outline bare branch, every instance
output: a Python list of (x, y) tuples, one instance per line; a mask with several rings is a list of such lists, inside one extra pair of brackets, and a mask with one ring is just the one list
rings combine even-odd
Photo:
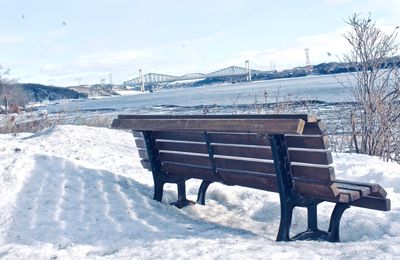
[(371, 14), (364, 18), (361, 14), (354, 14), (344, 21), (350, 26), (350, 30), (343, 35), (352, 48), (349, 54), (345, 55), (344, 59), (348, 64), (356, 69), (356, 72), (352, 74), (355, 80), (355, 84), (350, 83), (355, 100), (359, 103), (352, 116), (352, 130), (355, 143), (360, 144), (357, 150), (362, 153), (373, 155), (378, 155), (384, 158), (397, 158), (400, 153), (400, 144), (396, 140), (400, 139), (399, 127), (400, 109), (400, 76), (398, 64), (400, 59), (398, 55), (400, 45), (397, 40), (398, 32), (398, 26), (390, 34), (386, 34), (379, 29), (371, 18)]

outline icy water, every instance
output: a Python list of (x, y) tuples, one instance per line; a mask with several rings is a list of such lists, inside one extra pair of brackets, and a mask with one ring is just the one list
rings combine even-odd
[(355, 103), (352, 97), (351, 91), (348, 87), (344, 87), (341, 83), (349, 83), (351, 79), (351, 74), (312, 76), (307, 77), (264, 81), (260, 81), (232, 84), (224, 84), (193, 88), (173, 89), (150, 93), (145, 93), (129, 96), (123, 96), (97, 99), (60, 101), (36, 109), (47, 109), (50, 117), (68, 124), (81, 124), (110, 127), (112, 121), (119, 114), (167, 114), (172, 115), (193, 114), (229, 114), (304, 113), (315, 115), (326, 123), (328, 134), (332, 136), (349, 136), (351, 118), (350, 114)]
[(129, 96), (122, 96), (109, 98), (72, 101), (56, 103), (45, 107), (49, 112), (70, 111), (81, 111), (103, 113), (133, 113), (137, 114), (160, 113), (186, 114), (217, 113), (253, 112), (268, 103), (272, 103), (288, 101), (305, 101), (307, 105), (320, 109), (324, 107), (339, 106), (346, 104), (352, 103), (351, 93), (349, 89), (342, 86), (339, 82), (345, 82), (349, 81), (351, 76), (347, 74), (340, 75), (309, 76), (309, 77), (261, 81), (232, 84), (213, 85), (209, 86), (194, 88), (175, 89)]

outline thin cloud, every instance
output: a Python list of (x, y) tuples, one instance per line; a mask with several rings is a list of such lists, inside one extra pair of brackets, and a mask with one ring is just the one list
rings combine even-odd
[(25, 38), (19, 35), (1, 35), (0, 40), (0, 45), (20, 44), (25, 42)]
[[(243, 66), (245, 60), (250, 60), (250, 66), (255, 69), (265, 70), (269, 70), (274, 68), (280, 70), (286, 69), (298, 66), (305, 66), (305, 48), (308, 48), (311, 62), (313, 64), (332, 61), (339, 61), (339, 57), (348, 51), (349, 46), (341, 34), (345, 32), (346, 28), (342, 27), (333, 32), (314, 35), (304, 36), (296, 39), (291, 46), (284, 48), (274, 48), (243, 51), (219, 63), (220, 66), (231, 65), (236, 65)], [(327, 55), (328, 51), (331, 55)], [(271, 61), (273, 64), (271, 67)]]
[(57, 29), (51, 30), (47, 32), (46, 37), (55, 38), (59, 38), (66, 37), (68, 34), (67, 29), (63, 28), (59, 29)]
[(143, 49), (135, 49), (131, 50), (119, 50), (115, 51), (109, 50), (104, 50), (99, 52), (93, 53), (86, 55), (79, 56), (76, 61), (72, 62), (80, 68), (90, 68), (94, 67), (103, 66), (107, 67), (117, 65), (125, 65), (128, 63), (136, 61), (150, 56), (151, 55), (151, 51)]
[(324, 0), (323, 3), (327, 5), (334, 6), (342, 5), (352, 3), (350, 2), (354, 2), (354, 0)]

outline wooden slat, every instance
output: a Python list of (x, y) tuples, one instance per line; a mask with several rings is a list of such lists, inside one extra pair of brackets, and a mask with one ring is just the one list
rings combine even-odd
[(335, 180), (335, 176), (334, 169), (333, 167), (328, 167), (308, 165), (300, 165), (292, 164), (291, 169), (292, 167), (292, 173), (293, 177), (305, 178), (307, 179), (325, 181), (331, 181)]
[(145, 143), (143, 139), (139, 138), (135, 138), (135, 143), (137, 148), (146, 149)]
[(314, 117), (310, 117), (306, 114), (244, 114), (234, 115), (230, 114), (212, 115), (136, 115), (132, 115), (126, 114), (128, 115), (118, 115), (118, 119), (228, 119), (249, 119), (247, 118), (254, 119), (301, 119), (305, 121), (314, 121), (315, 119)]
[(155, 133), (154, 131), (154, 136), (156, 139), (175, 140), (185, 141), (202, 142), (205, 140), (204, 137), (204, 132), (200, 132), (190, 131), (191, 132), (185, 131), (156, 131)]
[[(221, 158), (216, 158), (216, 166), (220, 169), (231, 169), (249, 171), (264, 173), (275, 173), (273, 163), (265, 162), (258, 162), (242, 160)], [(334, 181), (334, 172), (333, 167), (329, 167), (325, 168), (311, 165), (306, 166), (300, 165), (292, 165), (292, 172), (294, 177), (307, 178), (311, 180), (330, 181)], [(209, 158), (204, 157), (189, 155), (179, 154), (165, 153), (161, 153), (161, 159), (164, 161), (169, 161), (185, 163), (189, 163), (197, 165), (210, 166)]]
[[(332, 167), (321, 167), (317, 165), (292, 165), (292, 170), (294, 178), (295, 177), (308, 178), (318, 180), (334, 180), (334, 171)], [(250, 163), (247, 161), (231, 159), (233, 160), (225, 159), (224, 162), (228, 164), (233, 162), (235, 166), (244, 162), (243, 166), (237, 166), (244, 170), (250, 170), (248, 169), (243, 169), (243, 167), (253, 167), (251, 168), (257, 167), (257, 169), (269, 169), (271, 173), (275, 171), (272, 170), (272, 163), (266, 163), (268, 164), (255, 162), (250, 161)], [(170, 155), (171, 156), (179, 157), (179, 162), (185, 163), (185, 155), (180, 154), (175, 156), (172, 152)], [(206, 156), (199, 158), (204, 164), (206, 160), (209, 166), (209, 160)], [(143, 158), (147, 158), (145, 151), (141, 151)], [(190, 155), (189, 156), (188, 160), (192, 160), (194, 158), (199, 159)], [(255, 171), (261, 171), (259, 170), (252, 170)], [(218, 154), (218, 151), (215, 153)]]
[(318, 196), (310, 196), (308, 197), (312, 197), (316, 199), (320, 199), (324, 201), (332, 202), (336, 203), (338, 202), (345, 203), (349, 203), (350, 201), (349, 195), (347, 194), (339, 193), (339, 195), (335, 197), (325, 197), (317, 195)]
[(205, 180), (209, 181), (213, 181), (217, 180), (215, 179), (211, 168), (204, 168), (196, 167), (193, 165), (187, 164), (183, 164), (168, 162), (164, 162), (162, 165), (162, 170), (166, 173), (170, 175), (177, 175), (182, 176), (188, 178), (193, 178)]
[[(214, 144), (213, 147), (215, 155), (219, 155), (241, 157), (261, 159), (267, 159), (272, 160), (272, 153), (270, 147), (254, 146), (245, 146), (223, 145), (218, 145)], [(331, 152), (327, 150), (289, 150), (289, 155), (292, 162), (310, 163), (315, 164), (328, 165), (333, 162)]]
[(391, 203), (389, 199), (383, 198), (374, 197), (370, 196), (366, 196), (366, 197), (361, 198), (358, 200), (351, 202), (352, 207), (353, 206), (371, 209), (385, 211), (389, 211), (391, 208)]
[(137, 138), (143, 138), (142, 132), (138, 131), (132, 131), (133, 136)]
[(330, 165), (333, 161), (332, 156), (330, 151), (326, 150), (320, 150), (322, 151), (316, 150), (289, 150), (289, 154), (291, 162), (299, 162), (315, 164)]
[(299, 148), (320, 149), (325, 149), (329, 148), (329, 141), (328, 136), (324, 135), (311, 136), (297, 135), (286, 135), (286, 138), (288, 147)]
[(334, 198), (338, 196), (339, 195), (339, 191), (336, 185), (337, 184), (332, 183), (328, 185), (329, 184), (321, 184), (311, 183), (301, 182), (295, 181), (295, 187), (298, 192), (305, 195), (328, 197)]
[(162, 162), (166, 161), (170, 162), (174, 162), (190, 164), (207, 167), (211, 167), (211, 164), (209, 159), (208, 156), (191, 155), (187, 154), (170, 153), (166, 152), (160, 152), (160, 158)]
[(148, 156), (147, 150), (145, 149), (138, 149), (138, 153), (140, 158), (145, 159), (149, 159)]
[(267, 173), (271, 174), (275, 173), (274, 166), (272, 162), (265, 162), (246, 160), (231, 159), (223, 158), (219, 158), (215, 157), (215, 162), (217, 169), (218, 170), (225, 169), (229, 169), (247, 171), (263, 173)]
[(266, 134), (242, 133), (224, 133), (208, 132), (208, 136), (211, 143), (233, 144), (253, 145), (268, 146), (270, 145), (269, 142), (268, 138)]
[(215, 145), (212, 145), (215, 156), (216, 155), (234, 156), (239, 157), (255, 158), (262, 159), (272, 159), (272, 153), (270, 148), (268, 147), (252, 146), (243, 146), (223, 145), (219, 145), (213, 144)]
[[(265, 134), (243, 133), (230, 133), (212, 132), (208, 132), (209, 141), (213, 143), (240, 144), (252, 145), (269, 146), (269, 142), (267, 137)], [(287, 143), (289, 147), (299, 148), (320, 149), (325, 149), (329, 147), (329, 142), (327, 136), (314, 136), (292, 135), (287, 135)], [(204, 141), (204, 133), (200, 132), (168, 131), (155, 131), (154, 135), (156, 139), (174, 140), (187, 141), (200, 142)]]
[(371, 193), (372, 196), (376, 197), (385, 198), (387, 196), (387, 192), (380, 186), (379, 185), (379, 190), (376, 192)]
[(308, 135), (325, 135), (326, 133), (326, 128), (324, 124), (320, 121), (316, 122), (309, 122), (305, 124), (302, 135), (303, 134)]
[(275, 192), (278, 192), (276, 181), (276, 176), (271, 174), (265, 174), (247, 171), (239, 171), (222, 169), (217, 171), (220, 177), (222, 182), (227, 185), (236, 185)]
[(171, 130), (194, 131), (221, 131), (244, 132), (280, 134), (301, 134), (303, 131), (305, 121), (301, 119), (115, 119), (112, 124), (113, 128), (121, 129), (144, 130), (154, 131)]
[[(224, 145), (214, 144), (214, 153), (220, 155), (243, 157), (251, 158), (268, 159), (272, 159), (272, 155), (270, 147), (266, 147), (262, 146), (258, 147), (248, 146), (240, 146)], [(289, 152), (291, 161), (296, 162), (308, 163), (317, 164), (327, 165), (333, 163), (331, 152), (326, 150), (294, 150), (290, 149)], [(180, 151), (185, 152), (204, 153), (208, 153), (206, 144), (190, 143), (183, 143), (163, 141), (157, 141), (157, 145), (158, 149), (163, 150)], [(144, 142), (142, 145), (142, 141), (137, 141), (137, 147), (144, 147)], [(215, 133), (213, 136), (216, 137)]]
[(179, 151), (183, 152), (200, 153), (204, 153), (208, 154), (208, 149), (206, 144), (204, 143), (192, 143), (174, 142), (162, 141), (158, 140), (156, 143), (158, 149), (161, 150)]
[[(360, 198), (360, 194), (358, 191), (343, 189), (338, 189), (336, 190), (340, 193), (336, 196), (333, 196), (327, 197), (323, 195), (325, 193), (320, 193), (316, 192), (316, 194), (303, 194), (303, 195), (326, 201), (333, 202), (338, 203), (336, 202), (346, 203), (350, 203), (353, 201), (358, 201)], [(297, 185), (300, 183), (296, 183)], [(312, 189), (308, 190), (311, 191), (311, 190)]]
[(143, 168), (150, 170), (151, 170), (151, 166), (149, 160), (145, 159), (141, 159), (143, 160), (140, 160), (140, 162)]
[(370, 187), (369, 188), (371, 191), (371, 195), (378, 197), (384, 198), (387, 196), (387, 192), (378, 184), (372, 183), (368, 183), (360, 182), (356, 181), (344, 180), (337, 179), (335, 182), (339, 183), (352, 184), (360, 186)]
[(339, 192), (342, 194), (347, 194), (349, 196), (349, 200), (350, 202), (353, 201), (357, 200), (361, 198), (360, 192), (356, 190), (352, 190), (351, 188), (351, 190), (342, 188), (338, 188)]
[[(249, 158), (272, 159), (271, 150), (268, 148), (235, 147), (234, 147), (215, 145), (217, 146), (213, 146), (215, 155), (219, 155), (243, 157), (244, 161), (239, 159), (238, 163), (242, 165), (245, 161), (245, 167), (256, 167), (258, 162), (248, 161), (244, 159)], [(292, 167), (294, 177), (303, 177), (307, 176), (312, 179), (323, 180), (333, 180), (334, 173), (332, 168), (322, 168), (317, 165), (305, 166), (297, 166)], [(199, 144), (173, 143), (161, 142), (156, 144), (160, 150), (168, 150), (176, 147), (175, 151), (190, 152), (204, 153), (204, 157), (200, 157), (202, 161), (208, 160), (207, 145)], [(303, 159), (300, 157), (302, 163), (307, 163), (311, 160), (308, 158), (314, 158), (321, 157), (320, 161), (314, 161), (317, 163), (323, 164), (327, 162), (323, 155), (324, 153), (320, 151), (303, 151), (300, 153), (304, 154)], [(146, 152), (142, 149), (139, 149), (141, 158), (147, 158)], [(295, 157), (294, 154), (299, 153), (299, 151), (289, 151), (290, 157)], [(179, 162), (184, 162), (185, 158), (181, 158)], [(227, 158), (227, 160), (236, 160), (236, 158)], [(186, 156), (181, 154), (176, 156), (180, 157)], [(268, 165), (272, 165), (272, 163), (268, 163)]]
[(347, 183), (340, 183), (336, 182), (337, 185), (339, 189), (344, 189), (357, 191), (360, 195), (362, 197), (369, 195), (371, 192), (370, 188), (365, 186), (361, 186)]

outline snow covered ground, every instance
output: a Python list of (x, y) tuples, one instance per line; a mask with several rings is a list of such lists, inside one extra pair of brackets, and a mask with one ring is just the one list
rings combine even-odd
[(119, 91), (114, 91), (117, 93), (122, 96), (133, 95), (135, 95), (147, 93), (149, 92), (145, 92), (133, 90), (117, 90)]
[[(129, 132), (81, 126), (58, 126), (36, 134), (0, 135), (0, 259), (98, 259), (142, 259), (211, 258), (234, 259), (346, 259), (350, 258), (365, 259), (400, 259), (400, 165), (393, 163), (385, 163), (378, 159), (360, 155), (339, 154), (335, 156), (336, 175), (344, 179), (378, 182), (385, 187), (392, 202), (392, 209), (389, 213), (352, 207), (344, 213), (341, 228), (342, 243), (312, 242), (275, 242), (279, 219), (279, 202), (277, 194), (240, 187), (229, 187), (218, 184), (211, 185), (208, 193), (206, 206), (196, 205), (180, 210), (170, 205), (176, 198), (176, 185), (167, 185), (163, 203), (152, 201), (152, 175), (141, 167), (134, 146), (133, 138)], [(293, 224), (293, 232), (303, 231), (305, 224), (305, 210), (296, 208)], [(319, 207), (321, 227), (326, 229), (333, 204), (325, 203)], [(190, 180), (187, 187), (189, 199), (195, 200), (199, 181)]]

